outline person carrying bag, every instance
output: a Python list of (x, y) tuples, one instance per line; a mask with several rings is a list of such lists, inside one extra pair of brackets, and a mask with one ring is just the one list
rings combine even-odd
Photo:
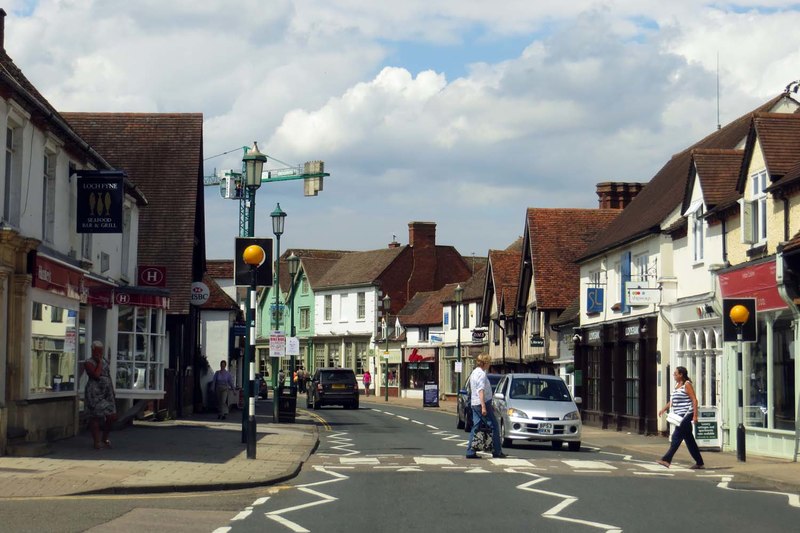
[(694, 437), (692, 422), (697, 422), (698, 412), (698, 402), (687, 369), (681, 366), (676, 368), (673, 374), (676, 383), (670, 401), (658, 413), (659, 418), (669, 409), (668, 421), (675, 426), (672, 436), (670, 448), (658, 463), (669, 468), (675, 454), (680, 446), (681, 442), (685, 441), (688, 451), (696, 463), (690, 469), (704, 469), (704, 462)]

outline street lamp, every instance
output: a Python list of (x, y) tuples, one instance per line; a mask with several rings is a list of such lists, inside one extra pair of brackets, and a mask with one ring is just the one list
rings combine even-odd
[(389, 394), (388, 370), (389, 364), (389, 314), (391, 302), (391, 299), (388, 293), (383, 297), (383, 303), (385, 326), (385, 336), (386, 348), (384, 356), (384, 375), (385, 397), (385, 401), (388, 402)]
[(245, 383), (245, 401), (248, 407), (248, 419), (246, 435), (247, 451), (247, 459), (256, 459), (255, 381), (255, 327), (257, 268), (264, 263), (266, 254), (263, 248), (257, 245), (250, 245), (243, 251), (243, 262), (250, 266), (251, 279), (249, 290), (249, 306), (247, 310), (247, 320), (249, 328), (249, 342), (246, 347), (245, 358), (249, 373), (249, 378)]
[(456, 304), (456, 309), (457, 313), (456, 318), (457, 340), (457, 360), (456, 364), (457, 372), (457, 378), (456, 393), (461, 384), (461, 309), (461, 305), (463, 301), (463, 289), (459, 283), (454, 290), (454, 297)]
[[(263, 166), (267, 159), (265, 155), (259, 151), (256, 140), (248, 150), (243, 158), (245, 173), (247, 201), (250, 207), (254, 208), (256, 192), (261, 185), (261, 178)], [(242, 411), (242, 443), (248, 442), (248, 422), (250, 418), (249, 405), (250, 400), (255, 397), (256, 391), (250, 385), (247, 373), (255, 360), (254, 348), (252, 351), (246, 348), (241, 373), (244, 401)], [(255, 317), (248, 330), (248, 346), (255, 346)], [(249, 220), (247, 237), (254, 237), (254, 217), (250, 216)], [(256, 291), (252, 287), (248, 296), (252, 298)]]
[(737, 435), (737, 461), (746, 462), (746, 447), (745, 430), (743, 422), (743, 361), (743, 327), (749, 318), (749, 310), (743, 305), (739, 304), (732, 307), (729, 313), (729, 317), (736, 327), (737, 335), (737, 378), (738, 386)]
[[(292, 252), (287, 260), (288, 268), (290, 276), (290, 293), (289, 297), (290, 317), (290, 337), (294, 338), (296, 334), (294, 322), (294, 307), (295, 285), (295, 277), (298, 273), (300, 261), (299, 257)], [(296, 362), (295, 355), (292, 353), (290, 361), (291, 374), (293, 377), (296, 370)]]
[[(280, 321), (279, 304), (280, 284), (279, 286), (280, 274), (280, 238), (284, 231), (284, 225), (287, 214), (281, 210), (279, 202), (274, 211), (271, 213), (273, 233), (276, 238), (275, 282), (275, 320), (273, 326), (275, 331), (279, 331)], [(273, 387), (277, 392), (278, 384), (278, 361), (276, 357), (271, 357), (272, 377)], [(275, 402), (277, 406), (277, 398)], [(275, 408), (276, 413), (278, 408)]]

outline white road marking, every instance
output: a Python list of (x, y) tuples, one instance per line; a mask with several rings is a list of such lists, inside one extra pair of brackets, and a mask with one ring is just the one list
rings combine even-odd
[(635, 475), (652, 476), (673, 477), (674, 477), (674, 474), (670, 473), (662, 472), (648, 472), (634, 471), (633, 474)]
[(323, 467), (314, 466), (314, 470), (334, 476), (330, 479), (302, 485), (297, 487), (298, 490), (320, 498), (319, 500), (307, 503), (265, 513), (266, 517), (288, 528), (297, 533), (306, 533), (310, 531), (298, 524), (289, 520), (282, 515), (290, 512), (336, 501), (337, 498), (316, 490), (311, 489), (310, 487), (341, 481), (350, 478), (342, 474), (331, 471)]
[(637, 464), (637, 466), (644, 469), (649, 471), (664, 472), (668, 470), (672, 472), (690, 472), (690, 469), (681, 467), (674, 464), (669, 469), (659, 464), (655, 463), (644, 463), (642, 464)]
[(434, 430), (437, 430), (440, 429), (435, 426), (428, 424), (426, 424), (426, 428), (427, 427)]
[(232, 528), (230, 527), (221, 527), (216, 529), (211, 533), (226, 533), (230, 532)]
[(453, 462), (449, 459), (441, 457), (414, 457), (415, 464), (430, 465), (453, 465)]
[(595, 469), (593, 470), (601, 469), (616, 470), (618, 467), (599, 461), (575, 460), (563, 460), (560, 461), (574, 468), (581, 469)]
[(423, 470), (417, 467), (413, 466), (408, 466), (404, 467), (400, 467), (397, 471), (398, 472), (423, 472)]
[(416, 423), (414, 424), (424, 425), (423, 422), (422, 422), (415, 420), (411, 420), (411, 422)]
[(252, 514), (252, 508), (248, 508), (248, 509), (242, 511), (238, 513), (235, 517), (231, 519), (231, 521), (235, 521), (242, 520), (246, 518)]
[(536, 466), (529, 461), (524, 459), (514, 458), (493, 458), (489, 460), (493, 465), (513, 467), (511, 466), (526, 467), (531, 467)]
[(267, 517), (283, 525), (288, 528), (297, 533), (310, 533), (310, 530), (306, 529), (299, 525), (279, 515), (271, 515), (267, 514)]
[(380, 464), (379, 459), (374, 457), (361, 457), (357, 458), (349, 457), (339, 457), (340, 464), (361, 464), (376, 465)]
[(745, 492), (753, 492), (778, 495), (787, 497), (790, 506), (800, 508), (800, 496), (797, 494), (774, 491), (762, 490), (738, 489), (729, 487), (729, 482), (734, 478), (731, 476), (723, 476), (721, 481), (716, 485), (720, 488), (727, 490)]
[(475, 467), (477, 468), (472, 468), (465, 471), (465, 473), (470, 474), (490, 473), (489, 472), (489, 471), (479, 467)]
[(253, 504), (253, 506), (256, 506), (264, 504), (264, 503), (270, 499), (270, 497), (261, 497), (263, 498), (258, 498)]
[(409, 421), (408, 420), (410, 419), (407, 417), (399, 415), (395, 415), (396, 417), (401, 419)]

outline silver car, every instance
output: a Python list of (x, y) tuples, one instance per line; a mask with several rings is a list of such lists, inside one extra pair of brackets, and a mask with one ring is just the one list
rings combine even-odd
[(514, 440), (549, 441), (554, 449), (561, 449), (563, 442), (567, 442), (570, 451), (580, 451), (582, 423), (576, 404), (581, 402), (580, 398), (573, 399), (564, 381), (557, 376), (537, 374), (521, 374), (513, 373), (505, 375), (496, 388), (493, 400), (493, 406), (500, 425), (500, 431), (504, 446), (510, 446)]

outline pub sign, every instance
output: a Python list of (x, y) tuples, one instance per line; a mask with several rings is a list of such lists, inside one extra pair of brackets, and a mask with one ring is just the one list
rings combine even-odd
[(77, 185), (77, 233), (123, 233), (123, 225), (124, 174), (120, 172), (88, 172), (78, 176)]

